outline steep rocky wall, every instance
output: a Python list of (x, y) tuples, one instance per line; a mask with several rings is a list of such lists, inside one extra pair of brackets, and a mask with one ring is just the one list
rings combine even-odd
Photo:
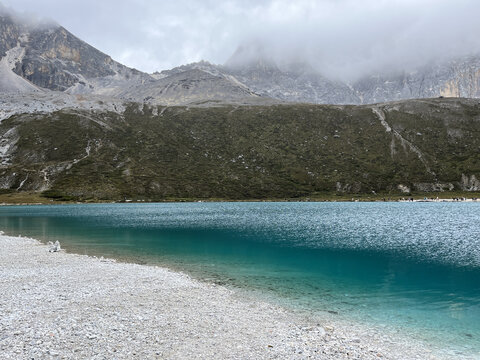
[(0, 57), (4, 57), (7, 51), (15, 47), (22, 32), (22, 27), (15, 23), (10, 16), (0, 13)]
[(111, 58), (90, 46), (77, 38), (61, 27), (45, 29), (39, 29), (32, 31), (29, 35), (28, 41), (25, 45), (27, 49), (26, 54), (20, 66), (16, 68), (16, 72), (38, 86), (49, 89), (62, 91), (72, 86), (83, 78), (90, 78), (101, 77), (115, 74), (110, 65), (112, 61)]
[(455, 78), (450, 80), (446, 81), (443, 88), (440, 89), (440, 95), (446, 97), (457, 97), (476, 98), (480, 98), (480, 68), (472, 67), (465, 70), (466, 71), (461, 71), (455, 74)]

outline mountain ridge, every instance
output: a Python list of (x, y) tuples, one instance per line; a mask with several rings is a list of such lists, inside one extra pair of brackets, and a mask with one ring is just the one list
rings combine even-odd
[[(4, 82), (3, 88), (8, 91), (45, 89), (64, 92), (75, 95), (102, 96), (141, 102), (147, 99), (153, 104), (183, 105), (189, 101), (193, 104), (206, 101), (212, 104), (216, 101), (242, 104), (246, 102), (258, 103), (259, 99), (268, 102), (293, 102), (327, 104), (368, 104), (415, 98), (448, 97), (480, 97), (480, 56), (473, 55), (427, 64), (409, 72), (401, 71), (369, 75), (350, 83), (330, 79), (304, 61), (278, 65), (259, 44), (240, 47), (224, 65), (214, 65), (207, 62), (192, 63), (157, 73), (149, 74), (125, 66), (79, 39), (58, 24), (45, 22), (31, 25), (5, 11), (0, 11), (0, 54), (5, 60), (8, 51), (17, 53), (17, 59), (9, 59), (9, 64), (13, 63), (12, 70), (2, 66), (3, 79), (15, 78), (9, 70), (29, 82), (33, 87), (19, 79)], [(195, 90), (183, 88), (177, 83), (183, 75), (183, 82), (195, 83)], [(201, 70), (212, 76), (202, 75), (192, 70)], [(18, 84), (18, 90), (14, 86), (10, 89), (5, 83)], [(165, 94), (166, 87), (170, 91)]]

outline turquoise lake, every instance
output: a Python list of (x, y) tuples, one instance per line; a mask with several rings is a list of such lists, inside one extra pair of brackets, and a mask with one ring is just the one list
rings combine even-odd
[(268, 298), (287, 306), (357, 321), (411, 334), (435, 346), (445, 347), (475, 357), (480, 355), (480, 203), (207, 203), (111, 204), (38, 206), (0, 206), (0, 229), (7, 234), (33, 237), (43, 241), (58, 240), (69, 251), (83, 254), (100, 255), (149, 264), (160, 264), (189, 273), (198, 278), (242, 289)]

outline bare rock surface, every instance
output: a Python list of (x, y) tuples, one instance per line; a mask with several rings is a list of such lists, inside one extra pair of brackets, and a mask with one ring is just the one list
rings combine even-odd
[(397, 337), (393, 338), (380, 331), (357, 324), (345, 324), (292, 312), (280, 307), (250, 298), (228, 288), (194, 280), (186, 275), (158, 267), (130, 264), (62, 252), (49, 253), (49, 247), (31, 239), (0, 235), (0, 352), (2, 359), (310, 359), (423, 359), (460, 358), (458, 354), (436, 354), (419, 341)]
[(50, 113), (64, 109), (85, 110), (93, 112), (98, 111), (103, 112), (107, 111), (122, 114), (125, 110), (125, 101), (111, 98), (86, 95), (72, 95), (65, 93), (54, 91), (45, 90), (45, 91), (16, 93), (8, 92), (0, 92), (0, 122), (16, 114)]

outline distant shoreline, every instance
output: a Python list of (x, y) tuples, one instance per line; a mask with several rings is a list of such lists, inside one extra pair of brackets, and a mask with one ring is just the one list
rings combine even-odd
[(111, 203), (161, 203), (202, 202), (480, 202), (480, 192), (462, 192), (422, 193), (405, 195), (395, 194), (345, 194), (327, 193), (319, 195), (294, 198), (243, 199), (235, 199), (213, 198), (206, 199), (198, 198), (153, 199), (143, 198), (127, 198), (122, 200), (116, 199), (92, 199), (80, 201), (76, 200), (58, 200), (42, 196), (40, 193), (14, 192), (12, 193), (0, 193), (0, 206), (9, 205), (43, 205), (66, 204)]
[(50, 253), (48, 245), (41, 244), (37, 240), (0, 234), (0, 267), (2, 271), (2, 290), (0, 298), (4, 315), (0, 320), (0, 326), (4, 335), (0, 340), (0, 349), (6, 357), (40, 358), (53, 356), (83, 358), (98, 356), (121, 358), (250, 358), (254, 359), (311, 357), (326, 359), (352, 358), (374, 359), (429, 358), (436, 359), (449, 358), (452, 354), (437, 354), (416, 339), (404, 338), (397, 334), (388, 334), (388, 329), (375, 329), (351, 322), (345, 324), (328, 317), (321, 318), (293, 313), (286, 309), (241, 295), (222, 286), (197, 281), (184, 274), (158, 267), (115, 262), (111, 260), (61, 252)]

